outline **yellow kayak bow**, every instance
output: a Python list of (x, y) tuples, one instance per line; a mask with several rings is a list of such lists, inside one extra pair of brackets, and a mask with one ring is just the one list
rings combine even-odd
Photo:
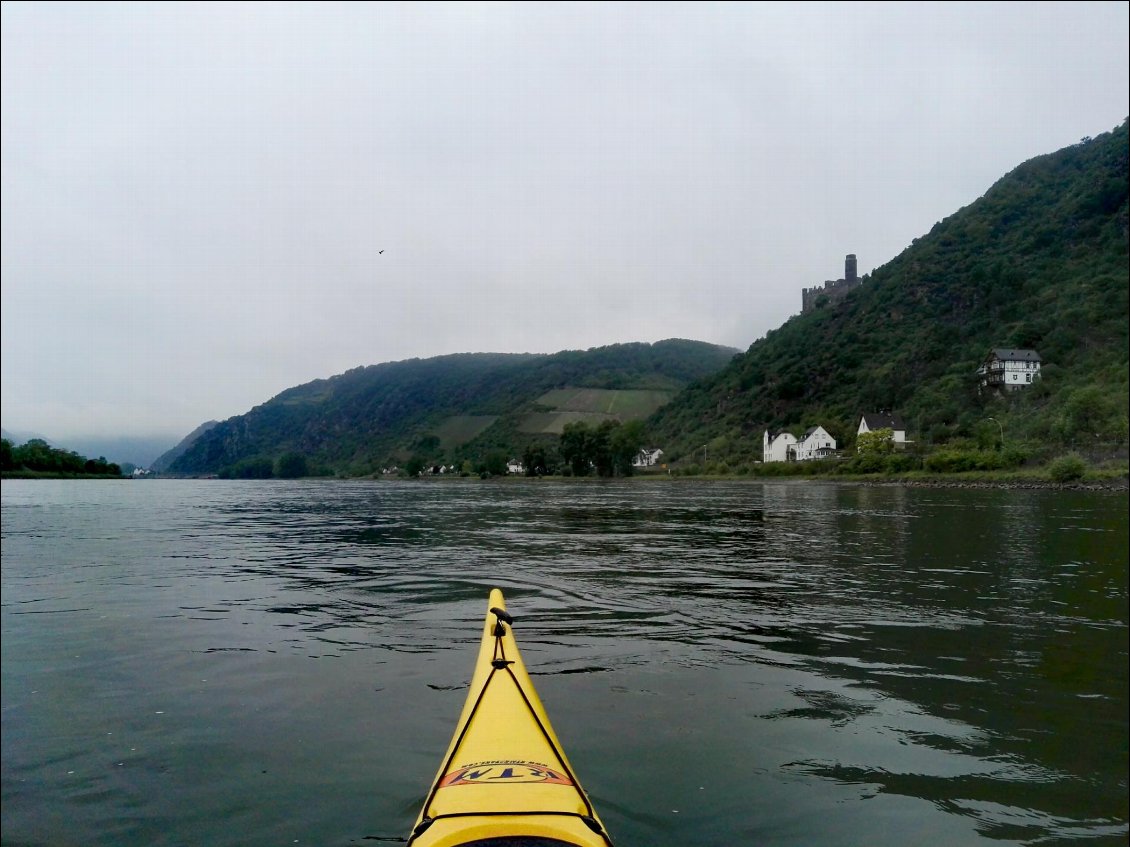
[(453, 738), (407, 843), (413, 847), (578, 847), (611, 847), (611, 842), (566, 757), (521, 659), (501, 590), (491, 590), (480, 650), (466, 701)]

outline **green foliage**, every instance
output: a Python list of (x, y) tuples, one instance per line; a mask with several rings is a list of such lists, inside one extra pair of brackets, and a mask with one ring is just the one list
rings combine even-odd
[(573, 476), (583, 476), (587, 474), (591, 460), (588, 443), (589, 435), (589, 426), (582, 421), (565, 425), (560, 440), (559, 452), (563, 459), (568, 465)]
[(253, 456), (238, 461), (222, 469), (218, 474), (219, 478), (230, 479), (271, 479), (274, 475), (274, 463), (269, 457), (261, 456)]
[(583, 421), (567, 424), (560, 438), (559, 452), (564, 461), (568, 463), (571, 475), (584, 477), (592, 467), (601, 477), (630, 476), (633, 471), (632, 462), (643, 446), (645, 430), (641, 422), (633, 421), (623, 424), (614, 420), (605, 420), (593, 427)]
[(894, 449), (894, 431), (890, 428), (880, 428), (859, 434), (856, 441), (857, 452), (861, 454), (882, 454), (891, 453)]
[(923, 465), (927, 471), (942, 473), (952, 473), (999, 470), (1008, 467), (1006, 454), (993, 450), (939, 450), (925, 457)]
[[(1126, 443), (1130, 267), (1127, 254), (1128, 204), (1128, 130), (1126, 122), (1108, 134), (1030, 161), (1004, 176), (980, 199), (937, 224), (842, 301), (793, 318), (758, 341), (724, 369), (693, 384), (647, 421), (653, 438), (670, 455), (689, 456), (698, 445), (722, 436), (730, 447), (720, 460), (745, 462), (741, 444), (759, 440), (762, 431), (786, 428), (800, 421), (822, 423), (847, 451), (862, 413), (893, 409), (908, 424), (908, 437), (924, 450), (963, 439), (980, 439), (986, 449), (1002, 440), (997, 426), (983, 424), (987, 416), (1000, 422), (1005, 445), (1015, 441), (1080, 449)], [(1032, 387), (1002, 395), (979, 393), (975, 371), (992, 347), (1034, 347), (1043, 358), (1042, 377)]]
[(276, 460), (274, 467), (274, 475), (279, 478), (288, 479), (306, 477), (309, 473), (308, 464), (305, 456), (294, 451), (285, 453)]
[(850, 475), (871, 474), (902, 474), (921, 469), (923, 464), (921, 458), (915, 455), (901, 452), (889, 452), (871, 451), (856, 454), (849, 459), (837, 465), (835, 469), (837, 473)]
[(544, 446), (531, 444), (526, 447), (522, 459), (526, 475), (531, 477), (548, 475), (550, 471), (550, 461), (547, 450)]
[(440, 447), (440, 437), (434, 434), (428, 433), (419, 439), (416, 444), (417, 448), (425, 452), (433, 452)]
[[(596, 390), (590, 400), (603, 403), (607, 419), (629, 419), (649, 412), (687, 383), (716, 371), (728, 363), (735, 351), (705, 343), (674, 339), (651, 344), (626, 344), (546, 355), (524, 354), (466, 354), (356, 368), (341, 375), (292, 388), (243, 415), (219, 423), (199, 435), (169, 466), (173, 474), (234, 473), (239, 463), (259, 456), (304, 455), (310, 467), (325, 467), (347, 475), (363, 475), (388, 465), (400, 465), (417, 454), (426, 465), (470, 462), (480, 468), (492, 451), (518, 456), (532, 434), (523, 430), (523, 422), (543, 408), (536, 401), (548, 392), (568, 386)], [(556, 432), (533, 439), (548, 451), (556, 447)]]
[(1082, 457), (1074, 453), (1070, 453), (1058, 457), (1048, 464), (1048, 474), (1055, 482), (1064, 483), (1079, 480), (1085, 475), (1088, 465)]
[(757, 477), (782, 477), (822, 475), (838, 472), (842, 463), (837, 460), (829, 459), (797, 462), (771, 462), (754, 465), (751, 472)]
[(496, 450), (488, 453), (482, 466), (481, 472), (493, 476), (505, 476), (508, 472), (507, 466), (508, 462), (507, 454), (501, 451)]
[[(588, 431), (585, 442), (588, 458), (600, 477), (611, 477), (614, 473), (614, 462), (611, 443), (611, 426), (613, 422), (605, 421)], [(583, 422), (580, 426), (586, 426)]]
[(621, 424), (613, 422), (610, 426), (610, 447), (612, 459), (612, 470), (615, 475), (626, 476), (631, 476), (633, 472), (633, 461), (643, 447), (645, 439), (645, 430), (644, 425), (639, 419)]
[(74, 452), (51, 447), (47, 442), (41, 439), (32, 439), (20, 446), (16, 446), (8, 439), (0, 439), (0, 463), (4, 472), (26, 471), (43, 474), (69, 476), (122, 476), (120, 465), (108, 462), (103, 456), (96, 459), (89, 459)]
[[(1023, 164), (994, 184), (983, 197), (937, 224), (842, 300), (790, 319), (739, 355), (710, 345), (680, 340), (567, 351), (552, 356), (484, 354), (439, 357), (360, 368), (288, 390), (244, 415), (217, 425), (196, 439), (172, 467), (173, 472), (196, 473), (236, 468), (255, 457), (299, 452), (313, 464), (357, 474), (419, 454), (423, 462), (468, 462), (481, 470), (492, 452), (517, 456), (526, 444), (544, 449), (547, 469), (559, 461), (572, 473), (627, 474), (614, 425), (634, 416), (609, 417), (606, 430), (596, 417), (616, 410), (580, 411), (583, 420), (539, 433), (522, 428), (546, 407), (538, 399), (565, 389), (596, 389), (585, 402), (603, 402), (615, 392), (640, 392), (634, 413), (641, 415), (646, 392), (682, 391), (646, 419), (648, 437), (683, 471), (701, 458), (713, 470), (754, 467), (759, 474), (786, 473), (756, 465), (763, 430), (819, 423), (850, 453), (861, 414), (886, 408), (900, 414), (922, 455), (938, 450), (935, 466), (1004, 467), (1067, 448), (1095, 453), (1127, 442), (1130, 304), (1128, 124), (1113, 131)], [(1044, 360), (1040, 380), (1024, 390), (1000, 395), (979, 392), (975, 372), (990, 347), (1032, 346)], [(862, 437), (864, 452), (835, 467), (887, 469), (921, 461), (918, 455), (867, 451), (871, 445)], [(1011, 444), (1033, 445), (1017, 460)]]
[(1118, 402), (1108, 391), (1097, 385), (1087, 385), (1066, 392), (1058, 414), (1053, 425), (1053, 431), (1062, 444), (1088, 443), (1092, 440), (1119, 443), (1125, 443), (1127, 412), (1126, 405)]

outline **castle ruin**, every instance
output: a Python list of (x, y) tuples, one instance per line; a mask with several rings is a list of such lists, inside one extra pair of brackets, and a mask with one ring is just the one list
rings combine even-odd
[(845, 261), (845, 274), (843, 279), (825, 281), (823, 287), (802, 288), (802, 315), (817, 309), (817, 302), (824, 298), (829, 305), (838, 303), (844, 299), (848, 293), (856, 288), (862, 283), (862, 279), (857, 276), (857, 260), (855, 254), (847, 254)]

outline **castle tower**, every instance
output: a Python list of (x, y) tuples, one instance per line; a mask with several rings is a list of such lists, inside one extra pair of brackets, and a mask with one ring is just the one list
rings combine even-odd
[(850, 283), (854, 283), (857, 279), (857, 260), (855, 254), (847, 254), (845, 261), (845, 280)]

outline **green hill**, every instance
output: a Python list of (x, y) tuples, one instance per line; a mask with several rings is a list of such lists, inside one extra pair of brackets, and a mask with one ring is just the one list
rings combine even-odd
[(182, 439), (177, 445), (163, 453), (149, 465), (152, 470), (159, 473), (166, 472), (177, 458), (181, 456), (202, 434), (217, 424), (217, 421), (209, 421), (202, 424)]
[(340, 375), (291, 388), (245, 414), (214, 425), (194, 440), (169, 466), (173, 474), (207, 474), (268, 475), (282, 458), (308, 471), (355, 475), (370, 474), (416, 457), (428, 463), (478, 461), (490, 451), (518, 455), (532, 443), (554, 446), (564, 424), (572, 420), (641, 420), (690, 383), (722, 368), (738, 351), (700, 342), (673, 339), (652, 344), (625, 344), (553, 354), (462, 354), (360, 367)]
[[(887, 409), (901, 415), (919, 448), (986, 439), (1000, 421), (1006, 440), (1032, 451), (1118, 447), (1126, 442), (1128, 393), (1128, 137), (1126, 122), (1111, 132), (1023, 164), (994, 184), (983, 197), (942, 221), (893, 260), (877, 269), (843, 300), (794, 317), (758, 341), (723, 370), (696, 383), (648, 420), (653, 439), (676, 461), (709, 444), (711, 458), (737, 466), (760, 459), (762, 431), (786, 427), (796, 433), (819, 423), (850, 448), (861, 413)], [(975, 371), (993, 347), (1034, 348), (1043, 359), (1043, 376), (1034, 387), (1001, 397), (979, 393)]]

